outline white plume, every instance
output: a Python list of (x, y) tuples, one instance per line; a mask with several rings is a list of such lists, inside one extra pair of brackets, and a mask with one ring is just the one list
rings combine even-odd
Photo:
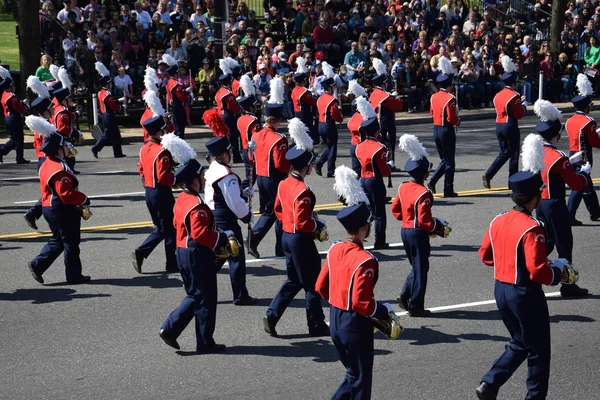
[(534, 173), (538, 173), (544, 169), (544, 159), (543, 140), (541, 136), (533, 133), (530, 133), (524, 140), (522, 145), (521, 152), (522, 170)]
[(270, 96), (267, 102), (271, 104), (284, 104), (284, 83), (280, 78), (276, 77), (270, 81)]
[(172, 133), (169, 133), (162, 136), (161, 142), (161, 146), (170, 152), (174, 162), (178, 164), (184, 164), (191, 159), (196, 157), (196, 153), (190, 145), (184, 140)]
[(324, 74), (326, 77), (327, 78), (333, 78), (335, 77), (335, 73), (333, 67), (325, 61), (320, 65), (322, 65), (322, 69)]
[(44, 98), (49, 98), (50, 96), (47, 86), (42, 83), (37, 76), (32, 75), (28, 77), (27, 82), (27, 87), (34, 93), (39, 97)]
[(161, 81), (158, 77), (158, 76), (155, 69), (150, 67), (147, 67), (145, 72), (144, 79), (144, 84), (145, 88), (149, 91), (158, 91), (158, 86), (160, 85)]
[(561, 120), (561, 115), (562, 117), (561, 111), (556, 108), (551, 102), (542, 99), (538, 99), (534, 105), (534, 113), (538, 116), (541, 121), (545, 122), (557, 120)]
[(177, 65), (178, 65), (178, 63), (176, 59), (170, 55), (165, 53), (162, 58), (163, 63), (165, 63), (170, 67)]
[(335, 181), (333, 188), (336, 192), (338, 196), (342, 196), (348, 205), (356, 205), (363, 202), (368, 204), (368, 199), (361, 186), (358, 179), (358, 175), (350, 168), (344, 165), (341, 165), (336, 168), (334, 173)]
[(49, 70), (51, 74), (57, 82), (59, 79), (58, 74), (59, 68), (57, 65), (53, 64), (52, 63), (49, 67)]
[(375, 118), (378, 116), (372, 106), (366, 98), (362, 96), (360, 96), (356, 98), (356, 104), (357, 110), (362, 116), (364, 121)]
[(143, 99), (146, 104), (151, 111), (152, 109), (153, 116), (165, 116), (165, 111), (158, 96), (156, 92), (152, 90), (147, 90), (145, 94), (143, 95)]
[(1, 66), (0, 67), (0, 76), (3, 80), (4, 79), (11, 76), (9, 71), (5, 68)]
[(62, 85), (62, 87), (67, 89), (71, 91), (72, 84), (68, 71), (62, 65), (59, 69), (58, 73), (58, 77)]
[(110, 75), (110, 72), (102, 62), (99, 61), (95, 63), (95, 68), (98, 73), (101, 77), (105, 77)]
[(386, 75), (387, 73), (386, 67), (384, 63), (379, 59), (378, 58), (374, 58), (373, 61), (373, 66), (375, 70), (378, 75)]
[(232, 70), (235, 68), (240, 66), (240, 64), (234, 59), (230, 57), (228, 57), (225, 59), (228, 64), (230, 69)]
[(454, 70), (451, 63), (449, 59), (445, 57), (440, 57), (438, 61), (438, 68), (442, 73), (443, 74), (448, 75), (452, 75), (454, 72)]
[(294, 142), (297, 149), (302, 150), (309, 150), (309, 151), (313, 149), (313, 140), (309, 137), (308, 129), (304, 123), (298, 118), (294, 118), (288, 121), (288, 129), (290, 136)]
[(219, 62), (219, 67), (221, 70), (223, 74), (230, 75), (232, 73), (230, 65), (227, 59), (220, 59)]
[(579, 75), (578, 73), (576, 84), (578, 91), (581, 96), (591, 96), (593, 93), (593, 88), (590, 81), (587, 76), (587, 75), (580, 73)]
[(508, 55), (504, 55), (501, 60), (501, 63), (502, 67), (506, 73), (512, 73), (517, 71), (517, 68), (513, 62), (513, 61)]
[(25, 118), (25, 123), (30, 130), (36, 132), (41, 136), (48, 137), (52, 134), (56, 132), (56, 128), (49, 122), (44, 118), (37, 116), (30, 115)]
[(256, 89), (253, 82), (252, 81), (248, 75), (244, 74), (243, 74), (240, 79), (240, 86), (243, 92), (245, 97), (251, 96), (256, 94)]
[(298, 57), (296, 60), (297, 67), (296, 72), (297, 73), (307, 73), (308, 71), (307, 67), (306, 66), (306, 62), (304, 58), (302, 57)]
[(416, 136), (411, 134), (405, 134), (400, 137), (399, 142), (399, 147), (402, 151), (406, 152), (413, 161), (417, 161), (429, 156), (428, 153), (422, 144), (421, 144)]
[(368, 95), (364, 88), (359, 84), (357, 80), (350, 80), (348, 84), (348, 89), (346, 95), (353, 94), (357, 97), (362, 96), (366, 98)]

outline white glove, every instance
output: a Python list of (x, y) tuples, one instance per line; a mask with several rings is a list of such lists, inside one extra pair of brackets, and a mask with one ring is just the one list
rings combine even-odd
[(248, 187), (242, 190), (242, 196), (246, 198), (250, 198), (253, 197), (254, 193), (254, 191), (252, 187)]
[(388, 312), (394, 312), (393, 309), (392, 304), (388, 303), (383, 303), (383, 305), (387, 308)]
[(526, 96), (524, 95), (521, 96), (521, 101), (522, 103), (526, 103)]
[(118, 102), (125, 103), (126, 101), (126, 97), (122, 96), (124, 97), (122, 97), (118, 99)]
[(596, 133), (600, 134), (600, 129), (599, 127), (596, 131)]
[(227, 237), (228, 238), (229, 238), (233, 236), (234, 236), (234, 232), (231, 230), (226, 230), (223, 232)]
[(580, 162), (582, 159), (582, 152), (581, 151), (577, 152), (568, 158), (572, 165), (573, 164)]
[(590, 174), (592, 169), (592, 165), (588, 162), (586, 162), (586, 164), (580, 169), (580, 173), (584, 173), (588, 175)]
[(550, 265), (553, 267), (557, 267), (561, 269), (561, 270), (565, 267), (570, 265), (570, 264), (567, 259), (561, 258), (556, 258)]

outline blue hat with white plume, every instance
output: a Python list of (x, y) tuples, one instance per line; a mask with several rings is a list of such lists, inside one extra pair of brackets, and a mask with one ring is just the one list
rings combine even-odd
[(539, 194), (543, 188), (543, 181), (540, 173), (544, 168), (544, 159), (543, 140), (538, 134), (531, 133), (524, 139), (521, 151), (522, 170), (509, 177), (510, 186), (513, 194), (524, 196), (534, 196)]
[(342, 196), (348, 206), (342, 209), (337, 215), (338, 221), (343, 225), (347, 232), (355, 232), (362, 227), (370, 222), (372, 217), (368, 204), (368, 199), (359, 182), (358, 177), (355, 171), (345, 165), (341, 165), (334, 170), (335, 183), (333, 187), (338, 196)]
[(422, 180), (432, 166), (432, 165), (427, 158), (428, 154), (426, 150), (415, 135), (409, 134), (405, 134), (400, 137), (399, 144), (400, 149), (408, 154), (409, 158), (405, 164), (405, 169), (415, 180)]
[(591, 83), (587, 75), (580, 73), (577, 77), (576, 86), (578, 90), (579, 94), (571, 99), (572, 102), (577, 110), (582, 110), (590, 106), (592, 103), (593, 88)]
[(288, 130), (291, 138), (295, 144), (293, 147), (289, 148), (286, 154), (286, 158), (291, 164), (294, 169), (298, 170), (305, 167), (314, 160), (313, 145), (313, 141), (309, 135), (307, 126), (298, 118), (293, 118), (288, 121)]
[(563, 127), (561, 120), (562, 115), (560, 110), (559, 110), (550, 102), (539, 98), (534, 105), (534, 113), (539, 117), (540, 121), (536, 125), (536, 130), (544, 139), (549, 140), (555, 137), (562, 131)]

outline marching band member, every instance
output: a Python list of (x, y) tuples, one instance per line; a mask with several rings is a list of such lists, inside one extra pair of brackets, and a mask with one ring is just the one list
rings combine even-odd
[[(256, 300), (249, 295), (246, 285), (246, 266), (242, 232), (238, 224), (238, 219), (247, 224), (253, 222), (254, 216), (247, 203), (247, 198), (252, 195), (253, 188), (241, 189), (241, 180), (233, 171), (230, 166), (232, 157), (231, 152), (231, 146), (226, 135), (210, 139), (206, 144), (209, 155), (209, 167), (205, 174), (205, 199), (214, 216), (218, 228), (227, 231), (232, 231), (240, 244), (239, 255), (235, 257), (231, 256), (227, 258), (233, 293), (233, 305), (248, 305), (255, 304)], [(217, 260), (218, 270), (223, 266), (225, 259), (221, 258)]]
[(196, 159), (192, 158), (181, 164), (175, 173), (175, 183), (184, 185), (184, 190), (179, 194), (175, 204), (173, 221), (176, 231), (176, 256), (186, 295), (179, 306), (171, 312), (162, 325), (159, 335), (166, 344), (178, 350), (180, 349), (177, 339), (190, 322), (195, 318), (196, 352), (202, 354), (223, 352), (227, 346), (220, 344), (216, 344), (213, 337), (216, 322), (217, 300), (217, 271), (215, 267), (215, 249), (221, 248), (227, 243), (227, 239), (233, 232), (218, 232), (213, 214), (200, 195), (204, 182), (202, 167)]
[[(580, 95), (574, 97), (572, 101), (576, 109), (576, 113), (566, 121), (565, 128), (568, 134), (570, 155), (571, 156), (578, 152), (582, 152), (582, 160), (572, 164), (578, 173), (585, 162), (589, 162), (593, 167), (593, 148), (600, 148), (600, 137), (596, 130), (596, 124), (594, 119), (589, 114), (591, 110), (593, 89), (589, 80), (585, 74), (578, 74), (576, 84)], [(576, 219), (576, 214), (582, 199), (584, 200), (591, 221), (595, 221), (600, 220), (600, 207), (597, 195), (594, 189), (591, 174), (585, 175), (587, 182), (586, 187), (582, 190), (572, 190), (569, 197), (568, 206), (572, 225), (582, 225), (582, 223)]]
[(242, 70), (238, 62), (234, 59), (228, 58), (229, 62), (231, 66), (231, 77), (232, 75), (231, 90), (232, 94), (237, 98), (243, 95), (240, 85), (241, 83)]
[(275, 235), (276, 239), (275, 250), (276, 256), (280, 257), (284, 255), (281, 242), (282, 230), (281, 223), (274, 214), (274, 206), (279, 183), (287, 177), (290, 169), (290, 164), (286, 157), (288, 149), (287, 137), (277, 131), (283, 119), (284, 85), (280, 78), (272, 78), (271, 83), (270, 97), (264, 107), (265, 124), (263, 129), (253, 135), (252, 141), (256, 143), (255, 158), (256, 165), (257, 185), (259, 191), (260, 209), (261, 216), (254, 225), (252, 233), (248, 239), (248, 251), (254, 258), (260, 258), (257, 247), (273, 224), (275, 224)]
[(27, 164), (31, 161), (24, 159), (24, 143), (23, 116), (28, 110), (27, 104), (19, 99), (14, 92), (14, 82), (10, 75), (9, 71), (0, 66), (0, 80), (1, 101), (4, 112), (4, 120), (8, 134), (10, 135), (10, 139), (4, 144), (0, 146), (0, 163), (3, 163), (3, 156), (7, 155), (11, 150), (15, 149), (17, 164)]
[(314, 126), (314, 108), (317, 104), (317, 100), (306, 87), (308, 72), (306, 62), (303, 57), (297, 57), (297, 69), (293, 76), (295, 84), (291, 94), (291, 98), (294, 110), (295, 117), (298, 118), (308, 127), (313, 143), (318, 143), (319, 135)]
[(119, 128), (116, 120), (115, 113), (121, 111), (121, 105), (115, 100), (110, 91), (111, 80), (110, 73), (102, 62), (96, 62), (95, 67), (100, 77), (97, 83), (102, 87), (97, 96), (98, 100), (99, 109), (104, 125), (103, 134), (91, 148), (94, 158), (98, 159), (98, 153), (108, 144), (112, 144), (114, 158), (122, 158), (126, 156), (122, 151), (121, 136)]
[(240, 113), (240, 108), (236, 100), (236, 96), (231, 92), (231, 85), (233, 78), (231, 69), (239, 65), (236, 61), (230, 58), (227, 58), (219, 60), (219, 67), (223, 73), (218, 78), (220, 87), (215, 96), (215, 100), (219, 114), (229, 129), (230, 134), (229, 138), (232, 148), (234, 158), (233, 163), (241, 163), (242, 160), (239, 149), (239, 134), (236, 121), (236, 115)]
[(376, 86), (369, 98), (369, 102), (376, 111), (378, 116), (381, 129), (382, 140), (391, 151), (390, 163), (392, 170), (396, 170), (395, 163), (396, 132), (395, 119), (395, 113), (401, 111), (403, 107), (403, 103), (401, 99), (393, 96), (385, 89), (385, 84), (388, 80), (386, 66), (379, 58), (373, 58), (373, 66), (376, 72), (372, 79), (373, 86)]
[(174, 163), (179, 163), (180, 157), (189, 153), (195, 155), (193, 149), (184, 141), (173, 134), (165, 134), (166, 123), (163, 117), (157, 116), (144, 121), (144, 125), (150, 136), (151, 140), (142, 146), (140, 150), (140, 159), (138, 163), (138, 171), (144, 184), (146, 204), (155, 228), (141, 245), (132, 252), (133, 268), (140, 274), (143, 262), (160, 242), (164, 240), (166, 260), (165, 271), (170, 272), (178, 272), (175, 253), (175, 231), (173, 225), (173, 207), (175, 202), (171, 191), (174, 184)]
[(374, 250), (380, 250), (390, 248), (386, 240), (386, 188), (383, 178), (391, 175), (391, 169), (387, 159), (388, 149), (376, 139), (380, 131), (380, 126), (373, 108), (368, 103), (364, 97), (357, 98), (357, 107), (362, 110), (365, 110), (364, 120), (361, 124), (359, 130), (365, 139), (356, 146), (355, 153), (361, 167), (360, 182), (363, 189), (369, 201), (369, 205), (375, 221), (375, 235)]
[(67, 71), (63, 66), (58, 71), (58, 75), (60, 84), (58, 88), (56, 83), (51, 94), (55, 98), (54, 114), (51, 120), (59, 133), (63, 135), (66, 139), (69, 147), (72, 149), (67, 157), (66, 162), (75, 175), (80, 173), (74, 169), (76, 161), (75, 156), (77, 152), (73, 150), (72, 143), (79, 138), (80, 133), (75, 130), (73, 126), (75, 116), (72, 110), (71, 88), (72, 84)]
[(500, 149), (499, 154), (482, 177), (484, 187), (490, 190), (491, 186), (490, 182), (504, 164), (509, 160), (509, 177), (518, 171), (520, 139), (520, 131), (518, 125), (518, 120), (524, 117), (527, 109), (523, 103), (525, 96), (520, 96), (516, 90), (518, 77), (517, 72), (517, 68), (508, 55), (504, 55), (500, 61), (505, 72), (500, 76), (506, 86), (496, 94), (493, 101), (496, 112), (496, 134)]
[[(586, 175), (591, 173), (591, 165), (588, 160), (580, 169), (579, 174), (574, 171), (570, 161), (563, 152), (557, 149), (556, 145), (560, 139), (563, 126), (561, 122), (561, 112), (551, 103), (545, 100), (538, 99), (534, 105), (534, 112), (540, 119), (536, 126), (536, 131), (544, 140), (544, 167), (542, 174), (545, 187), (542, 191), (542, 198), (536, 210), (536, 217), (543, 222), (547, 233), (546, 246), (549, 255), (556, 246), (559, 257), (567, 260), (572, 264), (573, 239), (569, 211), (565, 199), (565, 183), (573, 190), (583, 190), (587, 183)], [(588, 294), (588, 290), (575, 285), (562, 285), (560, 291), (563, 297), (583, 296)], [(572, 160), (579, 162), (578, 156), (574, 156)]]
[(314, 241), (314, 234), (325, 228), (324, 221), (315, 219), (313, 212), (316, 201), (316, 197), (305, 181), (306, 176), (310, 174), (313, 168), (314, 156), (312, 152), (312, 140), (308, 133), (308, 129), (297, 117), (289, 121), (288, 128), (295, 145), (287, 151), (286, 158), (291, 164), (291, 171), (290, 176), (281, 182), (278, 188), (274, 210), (277, 217), (283, 226), (282, 241), (286, 259), (287, 278), (273, 299), (263, 319), (264, 330), (272, 336), (277, 336), (276, 325), (291, 302), (301, 289), (305, 290), (307, 326), (310, 336), (329, 336), (329, 327), (325, 324), (321, 301), (321, 297), (315, 292), (315, 285), (320, 269), (320, 257)]
[[(522, 151), (523, 171), (510, 175), (513, 209), (494, 218), (483, 237), (479, 255), (483, 263), (494, 268), (495, 287), (494, 293), (498, 309), (511, 338), (503, 353), (482, 378), (475, 392), (480, 400), (495, 400), (499, 390), (526, 359), (528, 360), (527, 399), (546, 399), (549, 379), (551, 353), (549, 312), (542, 285), (556, 285), (560, 282), (575, 283), (577, 274), (565, 259), (558, 259), (551, 263), (547, 259), (545, 246), (547, 238), (543, 224), (531, 215), (539, 203), (544, 182), (539, 172), (544, 169), (544, 151), (541, 139), (534, 133), (525, 138)], [(559, 120), (555, 129), (561, 129)]]
[[(163, 116), (167, 125), (166, 129), (166, 133), (172, 133), (175, 131), (175, 127), (168, 116), (167, 116), (158, 94), (158, 88), (162, 82), (158, 77), (155, 69), (147, 67), (145, 72), (144, 81), (145, 90), (142, 93), (142, 97), (145, 105), (145, 109), (140, 120), (140, 125), (142, 129), (144, 137), (144, 144), (150, 140), (148, 133), (143, 124), (147, 120), (156, 116)], [(154, 94), (146, 94), (151, 92)]]
[(244, 162), (245, 172), (245, 179), (242, 183), (242, 188), (253, 187), (256, 180), (256, 171), (253, 150), (249, 148), (249, 143), (252, 139), (253, 134), (260, 130), (260, 121), (254, 114), (256, 101), (256, 89), (251, 79), (246, 75), (242, 75), (240, 81), (240, 89), (243, 93), (243, 96), (236, 99), (241, 109), (241, 114), (237, 120), (237, 127), (240, 134), (242, 149), (242, 157)]
[(365, 102), (360, 103), (364, 105), (359, 110), (358, 105), (358, 98), (361, 97), (365, 100), (368, 98), (368, 94), (360, 84), (355, 80), (351, 80), (348, 85), (347, 97), (351, 94), (355, 96), (352, 103), (354, 113), (350, 118), (347, 124), (349, 130), (351, 134), (350, 152), (351, 164), (352, 169), (360, 176), (361, 167), (355, 152), (357, 145), (363, 140), (363, 136), (360, 130), (360, 125), (365, 119), (363, 113), (373, 114), (376, 115), (375, 111), (367, 100), (368, 107), (366, 107)]
[(415, 135), (404, 134), (400, 139), (400, 149), (408, 153), (409, 157), (405, 164), (405, 169), (413, 179), (400, 185), (396, 196), (391, 207), (391, 212), (397, 220), (402, 221), (401, 236), (405, 251), (412, 268), (405, 282), (398, 299), (399, 304), (407, 311), (411, 317), (423, 317), (432, 314), (424, 306), (429, 267), (430, 245), (430, 234), (444, 237), (444, 226), (448, 224), (443, 219), (433, 218), (431, 210), (433, 203), (433, 194), (423, 185), (429, 174), (431, 164), (427, 158), (428, 154)]
[(166, 80), (166, 97), (167, 103), (170, 107), (170, 111), (172, 115), (175, 128), (175, 135), (183, 139), (185, 134), (186, 114), (184, 104), (190, 102), (190, 94), (187, 90), (191, 90), (191, 86), (186, 90), (183, 86), (179, 84), (175, 77), (178, 71), (178, 63), (173, 57), (167, 54), (164, 54), (161, 61), (163, 65), (166, 64), (167, 68), (165, 68), (163, 73)]
[(374, 288), (379, 276), (378, 261), (371, 253), (364, 249), (365, 239), (369, 237), (371, 230), (371, 214), (367, 205), (368, 200), (357, 182), (356, 175), (349, 167), (341, 166), (335, 170), (335, 188), (338, 195), (345, 198), (348, 205), (337, 214), (337, 218), (347, 232), (348, 240), (335, 242), (329, 249), (316, 283), (316, 291), (330, 303), (330, 332), (332, 340), (339, 354), (340, 360), (346, 369), (346, 376), (331, 399), (371, 399), (372, 375), (374, 357), (374, 337), (372, 317), (383, 320), (387, 320), (392, 309), (391, 304), (378, 302), (374, 299)]
[(318, 175), (322, 177), (322, 167), (327, 161), (327, 177), (330, 178), (334, 176), (335, 165), (337, 154), (338, 133), (336, 123), (340, 123), (344, 120), (339, 106), (339, 102), (333, 95), (333, 91), (335, 87), (335, 74), (332, 66), (323, 61), (322, 65), (324, 73), (327, 78), (320, 83), (324, 93), (317, 99), (318, 118), (319, 122), (318, 127), (319, 134), (327, 146), (322, 153), (316, 163), (315, 170)]
[(45, 137), (41, 149), (46, 154), (46, 158), (39, 171), (41, 197), (43, 214), (52, 232), (52, 237), (46, 244), (39, 255), (28, 263), (29, 270), (36, 281), (44, 284), (43, 274), (63, 251), (67, 284), (78, 284), (88, 282), (91, 278), (82, 274), (82, 267), (80, 257), (80, 238), (81, 218), (87, 219), (91, 215), (89, 208), (90, 201), (86, 195), (78, 190), (79, 181), (65, 162), (69, 151), (65, 137), (57, 132), (55, 127), (43, 118), (36, 116), (28, 116), (25, 121), (28, 127), (33, 131)]
[(436, 80), (441, 89), (431, 96), (431, 101), (430, 112), (432, 116), (434, 128), (433, 134), (439, 156), (441, 160), (431, 179), (427, 186), (432, 193), (436, 193), (435, 185), (440, 178), (444, 175), (444, 197), (456, 197), (457, 193), (454, 190), (455, 156), (456, 142), (455, 126), (460, 124), (457, 112), (457, 102), (455, 96), (451, 93), (454, 91), (453, 80), (453, 68), (449, 60), (445, 57), (440, 57), (439, 62), (439, 68), (442, 72), (436, 79)]

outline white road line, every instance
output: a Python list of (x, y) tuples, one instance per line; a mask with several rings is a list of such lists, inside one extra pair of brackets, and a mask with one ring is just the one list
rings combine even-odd
[[(36, 176), (20, 177), (8, 178), (4, 178), (0, 179), (2, 181), (18, 181), (23, 180), (38, 179), (39, 177), (37, 174)], [(113, 171), (103, 171), (87, 173), (82, 173), (82, 175), (98, 175), (109, 174), (122, 173), (126, 171), (120, 170), (115, 170)]]
[(116, 170), (114, 171), (105, 171), (89, 173), (83, 174), (86, 175), (100, 175), (105, 174), (122, 173), (126, 171), (120, 170)]
[[(114, 194), (110, 194), (96, 195), (89, 196), (87, 197), (91, 199), (108, 198), (125, 196), (134, 195), (141, 195), (145, 194), (144, 190), (139, 192), (119, 193)], [(31, 201), (24, 201), (14, 202), (14, 204), (33, 204), (37, 202), (37, 200), (33, 200)]]
[(22, 177), (8, 178), (4, 178), (0, 179), (0, 181), (15, 181), (24, 180), (37, 179), (40, 177), (36, 175), (37, 176)]

